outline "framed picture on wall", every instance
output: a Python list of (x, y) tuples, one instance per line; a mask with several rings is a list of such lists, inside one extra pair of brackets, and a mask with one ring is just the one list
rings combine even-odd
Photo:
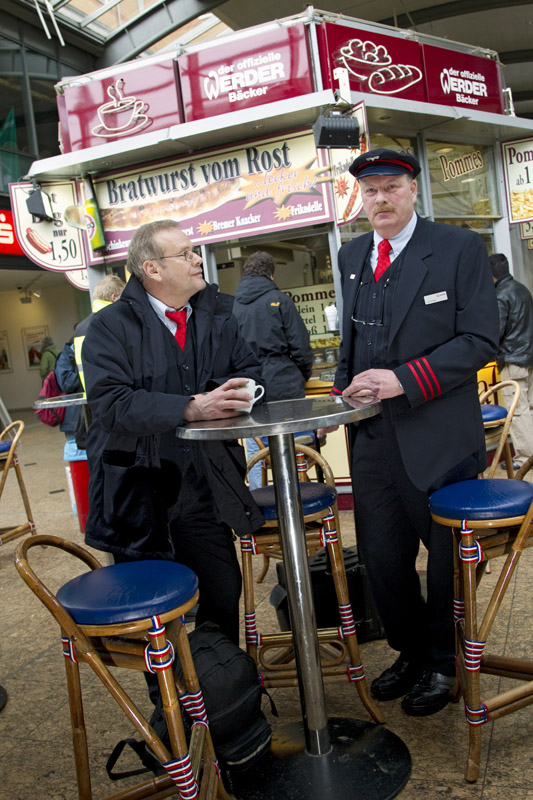
[(41, 352), (43, 339), (49, 335), (49, 330), (47, 325), (22, 329), (22, 337), (27, 370), (39, 370)]
[(10, 373), (13, 371), (10, 351), (9, 349), (8, 336), (7, 331), (0, 331), (0, 374)]

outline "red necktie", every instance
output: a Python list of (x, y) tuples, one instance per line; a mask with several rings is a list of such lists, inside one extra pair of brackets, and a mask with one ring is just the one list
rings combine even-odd
[(378, 259), (376, 268), (374, 274), (374, 281), (377, 282), (390, 265), (391, 261), (390, 260), (389, 253), (392, 249), (390, 242), (384, 238), (378, 245)]
[(178, 311), (165, 311), (166, 316), (176, 322), (177, 326), (175, 333), (175, 338), (179, 346), (183, 351), (185, 346), (186, 336), (187, 309), (182, 309)]

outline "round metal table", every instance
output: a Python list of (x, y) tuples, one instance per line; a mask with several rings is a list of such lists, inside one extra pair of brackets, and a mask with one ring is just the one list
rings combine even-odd
[(35, 409), (41, 409), (62, 407), (75, 406), (82, 406), (82, 411), (86, 430), (88, 430), (90, 423), (90, 413), (88, 408), (86, 395), (83, 393), (75, 393), (71, 394), (66, 394), (48, 398), (40, 398), (32, 404)]
[(383, 800), (394, 797), (404, 786), (410, 772), (410, 754), (403, 742), (383, 726), (346, 719), (328, 720), (321, 669), (311, 582), (309, 573), (293, 433), (363, 420), (380, 413), (379, 401), (347, 403), (339, 397), (312, 397), (299, 399), (269, 402), (254, 406), (251, 414), (232, 418), (194, 422), (178, 427), (176, 433), (179, 438), (197, 440), (216, 440), (268, 436), (282, 550), (285, 562), (288, 599), (290, 608), (306, 750), (283, 758), (272, 758), (266, 766), (252, 771), (254, 775), (235, 781), (239, 796), (252, 799), (279, 798), (281, 792), (287, 799), (318, 798), (322, 800), (354, 795), (361, 800)]

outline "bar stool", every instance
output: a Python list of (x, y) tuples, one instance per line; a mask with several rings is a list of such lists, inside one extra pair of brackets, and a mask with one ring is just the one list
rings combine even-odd
[[(220, 779), (202, 696), (194, 668), (183, 616), (198, 600), (197, 576), (185, 566), (169, 561), (141, 561), (102, 566), (92, 554), (74, 543), (49, 535), (37, 535), (21, 542), (15, 550), (15, 565), (21, 577), (48, 609), (60, 626), (66, 670), (79, 800), (93, 800), (79, 667), (79, 663), (88, 663), (161, 763), (166, 773), (110, 796), (107, 800), (137, 800), (144, 797), (163, 798), (177, 793), (182, 800), (201, 798), (229, 798)], [(108, 665), (157, 673), (172, 752), (168, 750), (110, 670)], [(27, 561), (28, 550), (37, 545), (44, 545), (66, 551), (80, 560), (91, 569), (67, 582), (55, 595), (38, 577)], [(186, 740), (177, 696), (194, 720), (189, 747)], [(184, 685), (175, 679), (172, 667), (175, 653), (180, 661), (184, 676)]]
[[(368, 692), (365, 674), (360, 656), (353, 613), (349, 595), (343, 556), (337, 505), (337, 493), (331, 468), (322, 455), (307, 446), (295, 444), (295, 448), (300, 481), (300, 489), (308, 555), (326, 547), (338, 602), (340, 624), (338, 628), (319, 629), (318, 634), (324, 682), (336, 682), (347, 679), (355, 684), (361, 701), (376, 722), (383, 722), (384, 718)], [(258, 633), (255, 606), (252, 555), (265, 555), (282, 558), (282, 553), (278, 527), (278, 518), (274, 486), (269, 486), (251, 491), (265, 518), (265, 526), (253, 535), (240, 538), (241, 546), (245, 615), (246, 650), (256, 662), (264, 685), (268, 687), (297, 686), (297, 676), (293, 661), (292, 632), (270, 634)], [(308, 471), (314, 466), (320, 468), (324, 476), (324, 483), (308, 480)], [(254, 455), (247, 464), (248, 468), (253, 467), (256, 462), (268, 455), (268, 447)]]
[[(296, 445), (303, 445), (314, 448), (316, 440), (315, 431), (303, 431), (294, 434), (294, 440)], [(268, 485), (268, 471), (271, 467), (269, 455), (267, 455), (260, 460), (261, 466), (262, 486), (264, 487)], [(259, 449), (268, 449), (268, 437), (253, 437)]]
[[(454, 541), (454, 612), (456, 629), (457, 679), (464, 696), (466, 718), (469, 725), (469, 749), (464, 779), (471, 782), (476, 781), (479, 773), (482, 725), (506, 715), (533, 702), (533, 661), (485, 652), (486, 644), (498, 611), (524, 548), (533, 546), (533, 485), (525, 481), (501, 479), (480, 479), (461, 482), (447, 486), (434, 492), (429, 501), (432, 517), (437, 522), (452, 528)], [(477, 587), (488, 563), (493, 559), (502, 556), (506, 557), (484, 613), (477, 607)], [(482, 690), (481, 675), (486, 673), (526, 681), (519, 686), (487, 698)]]
[(26, 489), (16, 451), (20, 438), (24, 430), (24, 421), (16, 420), (7, 426), (0, 435), (0, 501), (5, 486), (9, 470), (14, 468), (26, 515), (26, 520), (23, 524), (0, 527), (0, 546), (29, 532), (35, 534), (36, 530)]
[[(508, 380), (495, 384), (480, 395), (481, 408), (485, 433), (486, 445), (497, 444), (488, 473), (486, 478), (493, 478), (496, 472), (502, 452), (504, 455), (508, 478), (513, 478), (512, 458), (509, 443), (509, 431), (520, 396), (521, 391), (520, 386), (516, 381)], [(489, 400), (494, 396), (505, 386), (512, 386), (514, 390), (513, 397), (509, 409)]]

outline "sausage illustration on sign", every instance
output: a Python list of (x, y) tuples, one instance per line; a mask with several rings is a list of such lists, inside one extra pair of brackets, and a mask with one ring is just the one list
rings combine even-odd
[(31, 227), (26, 229), (26, 239), (39, 253), (44, 254), (52, 252), (51, 246), (46, 243)]

